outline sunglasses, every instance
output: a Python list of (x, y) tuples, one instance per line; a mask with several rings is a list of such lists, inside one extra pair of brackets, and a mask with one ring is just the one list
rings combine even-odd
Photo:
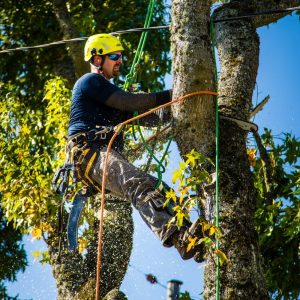
[(108, 56), (110, 60), (117, 61), (120, 59), (122, 59), (122, 54), (108, 54), (110, 55), (106, 55)]

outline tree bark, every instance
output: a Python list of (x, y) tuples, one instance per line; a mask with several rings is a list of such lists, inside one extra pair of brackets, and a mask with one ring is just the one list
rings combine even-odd
[[(253, 11), (254, 12), (258, 12), (272, 10), (277, 10), (295, 7), (300, 5), (300, 1), (298, 0), (285, 0), (281, 1), (273, 0), (265, 1), (256, 0), (252, 0), (250, 5)], [(281, 18), (289, 14), (288, 11), (287, 13), (269, 14), (260, 16), (253, 18), (252, 18), (253, 23), (256, 28), (264, 26), (276, 21)]]
[[(232, 122), (221, 120), (220, 125), (220, 171), (219, 175), (220, 197), (220, 226), (224, 235), (221, 244), (221, 249), (227, 256), (230, 261), (221, 268), (221, 276), (220, 299), (256, 299), (269, 299), (265, 285), (257, 234), (253, 223), (257, 197), (247, 157), (246, 139), (248, 134)], [(256, 80), (259, 57), (259, 39), (256, 32), (256, 28), (277, 20), (286, 14), (255, 17), (235, 21), (216, 23), (215, 27), (216, 41), (221, 67), (218, 92), (219, 109), (220, 113), (226, 116), (248, 121), (252, 105), (252, 95)], [(210, 49), (209, 16), (210, 3), (206, 1), (186, 1), (174, 0), (172, 6), (172, 23), (171, 32), (174, 81), (173, 90), (174, 98), (195, 90), (204, 89), (213, 90), (214, 85), (213, 74), (214, 67)], [(211, 97), (198, 97), (172, 108), (175, 120), (176, 140), (182, 155), (193, 148), (208, 156), (213, 153), (214, 129), (214, 104)], [(281, 9), (297, 5), (300, 1), (247, 1), (237, 0), (223, 6), (215, 11), (212, 19), (217, 20), (244, 15), (271, 9)], [(207, 266), (205, 270), (205, 280), (204, 299), (215, 299), (216, 271), (214, 260), (207, 255)], [(205, 210), (206, 219), (211, 219), (213, 208)], [(208, 200), (214, 198), (214, 193), (210, 193)]]
[[(120, 200), (109, 195), (106, 200), (105, 217), (103, 227), (103, 237), (101, 273), (100, 293), (102, 298), (112, 290), (118, 290), (126, 273), (131, 253), (132, 245), (133, 228), (132, 211), (130, 203), (124, 201), (120, 203)], [(91, 240), (88, 241), (87, 252), (84, 256), (78, 253), (71, 252), (67, 250), (66, 231), (62, 237), (62, 250), (59, 258), (58, 255), (59, 251), (58, 244), (58, 234), (51, 234), (46, 241), (49, 250), (51, 263), (58, 290), (58, 300), (80, 300), (82, 299), (91, 300), (95, 299), (95, 285), (98, 235), (99, 223), (98, 219), (95, 219), (94, 228), (90, 228), (94, 235)], [(65, 225), (67, 220), (64, 220)]]
[[(210, 23), (210, 1), (196, 0), (173, 0), (172, 7), (171, 42), (173, 73), (173, 98), (177, 98), (191, 92), (205, 90), (214, 91), (215, 87), (214, 77), (213, 58), (210, 46), (209, 21)], [(211, 96), (195, 96), (179, 104), (173, 105), (172, 109), (172, 113), (175, 120), (175, 138), (182, 155), (194, 149), (209, 157), (213, 152), (214, 144), (215, 99)]]
[[(221, 278), (220, 299), (268, 299), (262, 268), (257, 236), (253, 221), (255, 210), (256, 196), (247, 156), (246, 141), (247, 133), (229, 121), (220, 123), (220, 207), (220, 226), (224, 235), (221, 244), (221, 250), (227, 255), (229, 262), (221, 268)], [(258, 66), (259, 50), (259, 39), (251, 19), (216, 24), (216, 40), (221, 66), (221, 70), (219, 82), (219, 110), (224, 115), (248, 121), (252, 103), (252, 95), (255, 84)], [(209, 257), (205, 275), (205, 282), (204, 299), (215, 299), (215, 264)], [(232, 5), (219, 10), (215, 15), (218, 20), (234, 15), (240, 15), (240, 10)]]

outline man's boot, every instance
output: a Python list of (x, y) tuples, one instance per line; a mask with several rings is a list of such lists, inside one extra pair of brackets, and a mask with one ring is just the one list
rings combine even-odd
[(183, 260), (187, 260), (193, 258), (194, 256), (195, 261), (201, 263), (204, 259), (203, 257), (204, 253), (204, 249), (203, 244), (193, 246), (188, 252), (188, 245), (190, 244), (190, 240), (196, 237), (198, 238), (197, 241), (203, 236), (202, 233), (202, 226), (199, 221), (200, 220), (197, 220), (189, 227), (184, 226), (176, 233), (172, 236), (172, 241), (175, 247), (178, 251)]

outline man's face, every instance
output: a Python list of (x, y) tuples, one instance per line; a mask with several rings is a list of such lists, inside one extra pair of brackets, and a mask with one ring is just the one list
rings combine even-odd
[(112, 53), (107, 54), (103, 65), (102, 68), (104, 75), (107, 79), (112, 79), (110, 78), (116, 77), (120, 75), (120, 67), (122, 64), (122, 62), (121, 51), (117, 51)]

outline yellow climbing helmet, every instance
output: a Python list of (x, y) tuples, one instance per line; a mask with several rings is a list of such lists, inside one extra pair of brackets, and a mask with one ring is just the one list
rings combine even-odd
[(95, 34), (97, 35), (90, 36), (87, 41), (85, 45), (84, 52), (84, 59), (85, 61), (89, 61), (93, 55), (104, 55), (112, 52), (119, 51), (123, 51), (124, 49), (121, 43), (118, 38), (110, 34)]

